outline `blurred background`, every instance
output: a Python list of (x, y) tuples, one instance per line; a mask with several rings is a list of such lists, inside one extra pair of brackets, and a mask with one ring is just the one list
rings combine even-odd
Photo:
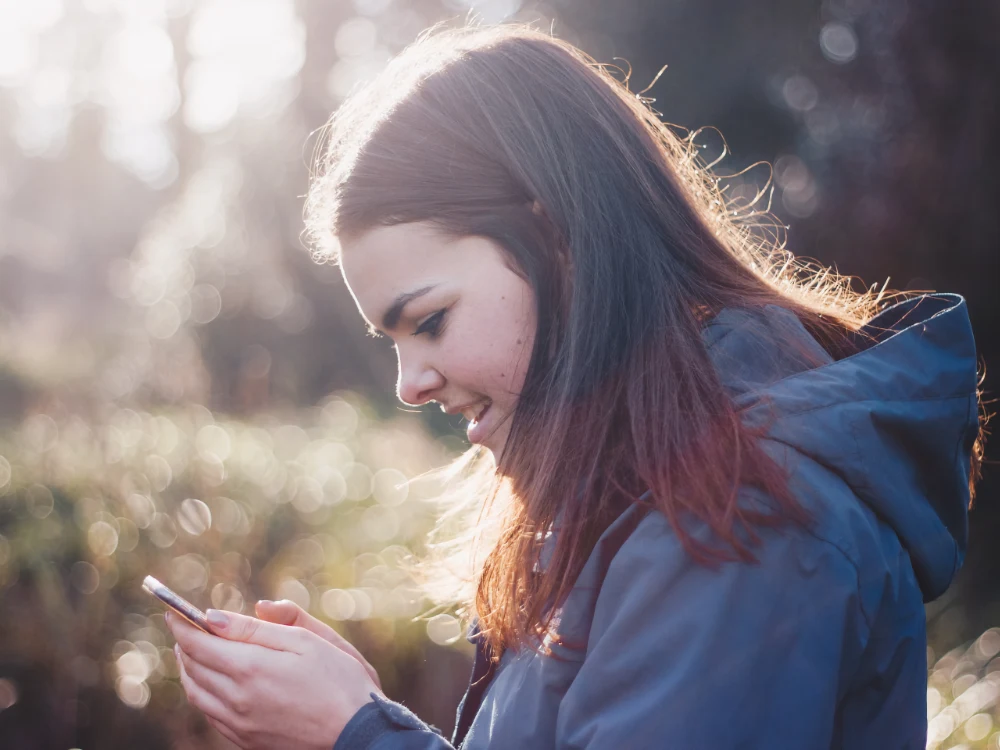
[[(420, 550), (433, 521), (432, 487), (400, 483), (457, 455), (465, 443), (460, 431), (438, 411), (405, 412), (393, 401), (394, 361), (390, 347), (367, 338), (336, 268), (314, 265), (300, 243), (302, 201), (317, 130), (348, 92), (430, 24), (440, 20), (536, 21), (603, 61), (632, 67), (631, 89), (642, 91), (665, 64), (669, 66), (647, 95), (672, 124), (719, 127), (732, 152), (717, 169), (731, 174), (762, 160), (773, 164), (773, 211), (787, 225), (790, 249), (875, 285), (961, 292), (969, 304), (990, 391), (998, 378), (1000, 199), (1000, 4), (986, 0), (763, 0), (747, 3), (700, 0), (101, 0), (0, 0), (0, 746), (7, 748), (230, 748), (184, 700), (159, 607), (139, 588), (150, 572), (199, 605), (250, 612), (257, 598), (291, 598), (344, 633), (377, 666), (387, 692), (448, 733), (469, 673), (469, 649), (452, 614), (431, 611), (400, 564)], [(970, 552), (957, 584), (928, 610), (930, 747), (999, 748), (1000, 557), (997, 471), (988, 466), (971, 519)], [(733, 179), (733, 190), (753, 191), (770, 177), (767, 166)]]

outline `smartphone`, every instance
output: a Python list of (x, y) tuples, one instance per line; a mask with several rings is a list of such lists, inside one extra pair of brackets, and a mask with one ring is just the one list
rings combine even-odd
[(146, 575), (142, 585), (144, 590), (156, 597), (178, 614), (200, 629), (211, 634), (211, 630), (205, 614), (199, 609), (183, 598), (152, 576)]

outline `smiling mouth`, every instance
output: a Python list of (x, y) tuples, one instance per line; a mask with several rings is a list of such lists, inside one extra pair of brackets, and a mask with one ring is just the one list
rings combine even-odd
[(462, 410), (462, 415), (472, 424), (478, 423), (482, 417), (492, 404), (492, 401), (488, 401), (474, 405)]
[(488, 415), (492, 405), (492, 401), (488, 401), (470, 408), (468, 416), (470, 420), (467, 426), (467, 437), (472, 444), (482, 444), (489, 438), (492, 431), (489, 425), (493, 420), (489, 422), (484, 422), (484, 418)]

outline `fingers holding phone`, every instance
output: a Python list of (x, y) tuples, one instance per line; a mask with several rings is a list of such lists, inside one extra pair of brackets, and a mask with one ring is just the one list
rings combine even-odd
[(157, 598), (175, 612), (196, 627), (212, 635), (212, 629), (206, 614), (151, 575), (147, 575), (143, 582), (143, 589)]
[(282, 625), (301, 627), (314, 633), (353, 657), (363, 665), (377, 686), (381, 689), (380, 679), (376, 671), (355, 646), (348, 641), (330, 626), (314, 617), (308, 613), (298, 605), (288, 600), (273, 601), (262, 600), (257, 602), (255, 610), (258, 617), (263, 620)]

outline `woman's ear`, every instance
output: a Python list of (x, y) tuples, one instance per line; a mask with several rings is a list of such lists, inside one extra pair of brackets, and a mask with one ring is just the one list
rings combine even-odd
[(545, 216), (544, 210), (542, 206), (538, 200), (534, 200), (531, 207), (532, 213), (538, 216)]

